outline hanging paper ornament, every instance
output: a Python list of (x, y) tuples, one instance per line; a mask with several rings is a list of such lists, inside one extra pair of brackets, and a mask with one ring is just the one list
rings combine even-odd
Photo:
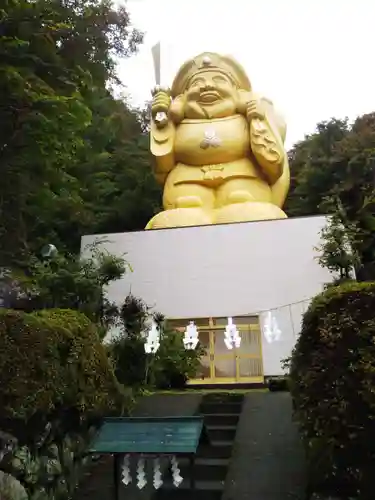
[(198, 332), (196, 325), (195, 325), (194, 321), (191, 321), (189, 325), (186, 328), (183, 340), (184, 345), (185, 349), (190, 350), (191, 350), (195, 349), (199, 341)]
[(234, 347), (239, 348), (241, 343), (241, 338), (235, 324), (234, 325), (233, 321), (231, 317), (228, 318), (228, 323), (225, 330), (224, 335), (224, 342), (227, 348), (230, 350)]
[(131, 476), (130, 467), (130, 455), (126, 455), (124, 458), (122, 466), (122, 482), (126, 485), (130, 484), (132, 480)]
[(158, 327), (156, 323), (154, 322), (153, 321), (151, 328), (148, 333), (147, 335), (147, 339), (144, 345), (144, 349), (147, 354), (156, 352), (160, 346), (160, 332)]
[(271, 311), (268, 311), (265, 316), (263, 324), (263, 328), (264, 336), (267, 342), (270, 343), (277, 342), (281, 337), (282, 333), (279, 327), (275, 316), (273, 315), (272, 315)]
[(172, 473), (173, 483), (175, 487), (179, 487), (179, 485), (183, 482), (183, 478), (180, 473), (180, 469), (179, 469), (177, 460), (175, 456), (174, 455), (171, 459), (171, 465)]
[(159, 489), (162, 485), (163, 484), (162, 475), (161, 469), (160, 460), (159, 458), (155, 458), (154, 461), (154, 466), (153, 471), (154, 469), (153, 480), (153, 485), (155, 489)]
[(142, 457), (138, 459), (137, 468), (137, 488), (142, 489), (147, 483), (146, 475), (145, 470), (145, 461)]

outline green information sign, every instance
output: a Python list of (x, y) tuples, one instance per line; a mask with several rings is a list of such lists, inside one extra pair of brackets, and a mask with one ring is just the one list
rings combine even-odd
[[(126, 455), (153, 456), (173, 456), (178, 455), (188, 456), (193, 471), (195, 455), (200, 441), (208, 441), (208, 436), (203, 423), (203, 417), (189, 417), (140, 418), (106, 418), (88, 450), (89, 454), (114, 454), (114, 470), (115, 500), (119, 499), (119, 490), (121, 461)], [(194, 478), (192, 474), (190, 482), (192, 491), (194, 488)]]
[(109, 418), (105, 419), (90, 448), (89, 452), (101, 454), (107, 453), (116, 454), (155, 454), (159, 455), (170, 454), (195, 454), (203, 431), (203, 417), (167, 417), (162, 418)]

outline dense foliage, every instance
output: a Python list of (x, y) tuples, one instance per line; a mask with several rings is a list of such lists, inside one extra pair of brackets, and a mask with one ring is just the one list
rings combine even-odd
[[(85, 452), (102, 417), (110, 415), (120, 415), (131, 406), (131, 397), (118, 382), (106, 351), (98, 336), (95, 325), (80, 312), (60, 309), (41, 311), (32, 314), (2, 309), (0, 313), (0, 372), (1, 376), (0, 399), (1, 414), (0, 421), (1, 435), (0, 452), (4, 450), (4, 436), (10, 435), (12, 445), (0, 458), (0, 468), (20, 481), (27, 491), (30, 499), (46, 500), (70, 498), (84, 465), (88, 459)], [(3, 484), (4, 488), (17, 488), (17, 483)], [(0, 490), (2, 498), (5, 492)]]
[(104, 240), (99, 240), (84, 250), (89, 251), (89, 256), (81, 257), (73, 255), (55, 253), (48, 258), (41, 258), (31, 257), (29, 261), (29, 268), (27, 273), (17, 273), (3, 270), (1, 275), (0, 290), (0, 299), (3, 307), (10, 308), (27, 312), (55, 308), (60, 308), (76, 310), (82, 312), (97, 325), (99, 335), (102, 339), (111, 325), (116, 321), (119, 312), (116, 306), (105, 296), (105, 288), (112, 282), (121, 278), (126, 271), (131, 271), (130, 266), (123, 257), (117, 257), (101, 249), (100, 245)]
[[(318, 124), (316, 132), (295, 145), (289, 153), (292, 181), (291, 191), (286, 204), (286, 211), (291, 216), (307, 216), (330, 213), (336, 216), (332, 229), (337, 232), (338, 222), (344, 226), (355, 260), (357, 278), (361, 280), (375, 279), (375, 202), (374, 189), (375, 167), (375, 113), (360, 116), (352, 125), (346, 120), (332, 120)], [(331, 245), (328, 251), (335, 258), (341, 259), (339, 248)], [(329, 239), (332, 244), (334, 238)]]
[[(129, 17), (124, 7), (115, 7), (110, 0), (8, 0), (2, 3), (0, 15), (0, 158), (2, 177), (0, 188), (0, 265), (26, 266), (31, 253), (38, 252), (45, 243), (54, 243), (61, 251), (78, 252), (81, 234), (105, 231), (120, 231), (143, 228), (160, 203), (160, 190), (150, 172), (144, 112), (132, 111), (124, 99), (115, 99), (109, 89), (116, 83), (116, 61), (120, 58), (132, 54), (142, 40), (142, 34), (131, 27)], [(144, 201), (139, 209), (139, 199)]]
[(316, 488), (329, 488), (337, 493), (352, 495), (359, 490), (363, 499), (373, 498), (373, 480), (372, 467), (375, 457), (375, 400), (374, 395), (375, 373), (375, 283), (347, 283), (340, 286), (330, 288), (314, 299), (303, 320), (302, 330), (292, 355), (290, 368), (291, 388), (297, 417), (306, 446), (310, 475), (310, 483)]
[[(119, 381), (127, 386), (138, 387), (146, 386), (165, 389), (172, 388), (183, 388), (187, 380), (196, 376), (199, 366), (199, 359), (202, 353), (199, 347), (195, 350), (185, 350), (181, 333), (167, 329), (163, 317), (158, 314), (152, 313), (147, 305), (141, 300), (129, 295), (125, 300), (121, 308), (119, 330), (109, 346), (109, 351), (114, 361), (116, 375)], [(146, 354), (144, 349), (145, 337), (151, 318), (155, 320), (159, 326), (161, 333), (160, 346), (156, 354)]]

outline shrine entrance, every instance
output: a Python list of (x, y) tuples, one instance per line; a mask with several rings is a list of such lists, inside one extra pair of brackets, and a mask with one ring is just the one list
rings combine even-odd
[(188, 381), (189, 385), (201, 384), (264, 383), (260, 324), (258, 316), (244, 316), (242, 317), (233, 317), (233, 321), (239, 332), (241, 339), (241, 344), (239, 349), (228, 350), (224, 342), (224, 334), (228, 318), (205, 318), (177, 320), (168, 320), (168, 326), (183, 333), (190, 320), (194, 321), (198, 329), (200, 343), (205, 349), (205, 354), (201, 359), (200, 369), (196, 378)]

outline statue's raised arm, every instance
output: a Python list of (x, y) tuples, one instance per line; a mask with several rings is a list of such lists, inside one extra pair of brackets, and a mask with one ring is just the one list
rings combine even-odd
[(285, 218), (282, 207), (289, 188), (289, 170), (287, 156), (284, 146), (286, 127), (284, 120), (274, 109), (272, 102), (255, 94), (244, 70), (232, 57), (209, 53), (204, 53), (186, 62), (179, 70), (170, 89), (156, 88), (153, 93), (150, 147), (155, 161), (155, 175), (164, 186), (163, 202), (164, 211), (156, 215), (147, 225), (147, 229)]

